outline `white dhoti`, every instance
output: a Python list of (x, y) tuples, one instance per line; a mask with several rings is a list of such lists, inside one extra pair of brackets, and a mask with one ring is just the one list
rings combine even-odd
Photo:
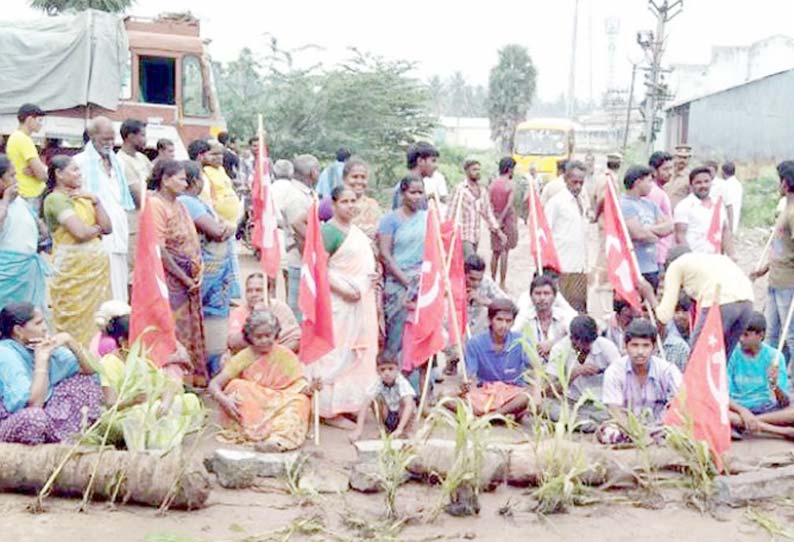
[(113, 300), (122, 301), (129, 304), (129, 278), (128, 255), (119, 253), (109, 253), (110, 267), (110, 272), (112, 296)]

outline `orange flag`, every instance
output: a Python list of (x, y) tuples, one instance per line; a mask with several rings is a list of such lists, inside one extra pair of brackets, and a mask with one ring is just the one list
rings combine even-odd
[(173, 318), (161, 255), (161, 251), (150, 205), (146, 205), (139, 215), (139, 224), (132, 289), (130, 328), (130, 342), (134, 342), (140, 337), (151, 358), (157, 365), (162, 366), (176, 350), (175, 322)]
[(317, 203), (315, 201), (309, 210), (299, 287), (298, 305), (303, 315), (299, 353), (300, 360), (307, 365), (316, 361), (334, 348), (334, 336), (330, 288), (327, 265), (328, 256), (323, 243), (318, 215)]
[(728, 411), (729, 397), (726, 367), (726, 357), (722, 321), (719, 305), (715, 303), (708, 311), (705, 323), (686, 368), (680, 389), (668, 408), (663, 419), (664, 425), (675, 426), (683, 426), (688, 418), (693, 421), (694, 438), (707, 441), (716, 465), (722, 471), (722, 455), (729, 450), (731, 443), (731, 431)]
[(537, 195), (532, 185), (528, 186), (529, 196), (528, 202), (529, 210), (529, 216), (530, 246), (532, 255), (536, 262), (538, 261), (538, 252), (540, 252), (540, 259), (543, 267), (552, 269), (559, 273), (561, 270), (561, 266), (546, 217), (542, 206), (538, 201)]
[(723, 220), (722, 216), (723, 200), (720, 195), (717, 200), (713, 210), (710, 225), (707, 234), (707, 239), (714, 248), (716, 254), (722, 254), (722, 224)]
[(425, 364), (429, 358), (444, 348), (447, 342), (442, 323), (446, 309), (444, 298), (445, 289), (444, 276), (445, 270), (436, 234), (436, 222), (433, 212), (428, 212), (427, 216), (424, 252), (416, 308), (412, 317), (410, 313), (406, 322), (403, 337), (403, 371), (408, 372)]
[(615, 290), (615, 294), (626, 301), (637, 310), (641, 310), (641, 301), (638, 288), (640, 274), (630, 249), (629, 241), (624, 230), (621, 210), (611, 183), (607, 183), (607, 189), (604, 202), (604, 230), (608, 277)]

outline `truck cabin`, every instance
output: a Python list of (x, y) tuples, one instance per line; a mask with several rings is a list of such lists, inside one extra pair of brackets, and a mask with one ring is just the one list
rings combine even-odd
[(125, 19), (129, 45), (130, 57), (121, 98), (125, 104), (137, 109), (142, 107), (140, 118), (160, 118), (162, 123), (176, 125), (182, 140), (187, 142), (198, 137), (206, 137), (223, 129), (223, 124), (212, 77), (211, 67), (200, 36), (199, 20), (182, 15), (146, 19), (131, 17)]

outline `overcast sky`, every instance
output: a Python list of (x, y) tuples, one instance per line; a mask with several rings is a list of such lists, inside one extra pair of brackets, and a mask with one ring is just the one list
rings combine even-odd
[[(486, 84), (489, 70), (496, 62), (498, 48), (511, 42), (527, 46), (538, 71), (538, 96), (549, 101), (567, 91), (575, 0), (372, 0), (191, 0), (138, 0), (130, 13), (140, 15), (190, 10), (202, 19), (202, 36), (211, 39), (210, 52), (215, 60), (232, 60), (243, 46), (261, 50), (267, 42), (262, 34), (273, 33), (286, 48), (312, 43), (324, 47), (326, 60), (332, 62), (344, 57), (350, 45), (391, 58), (405, 58), (418, 62), (418, 75), (424, 79), (434, 74), (448, 75), (460, 69), (471, 83)], [(794, 34), (789, 28), (794, 10), (792, 0), (684, 0), (684, 11), (670, 23), (666, 62), (707, 63), (712, 45), (746, 45), (773, 34)], [(580, 0), (576, 92), (579, 99), (597, 98), (606, 89), (609, 59), (605, 22), (608, 17), (618, 18), (621, 30), (616, 38), (615, 69), (617, 83), (627, 88), (630, 71), (629, 57), (641, 55), (635, 40), (636, 30), (655, 28), (655, 20), (647, 7), (647, 0)], [(28, 0), (3, 0), (2, 19), (26, 19), (41, 15), (28, 7)]]

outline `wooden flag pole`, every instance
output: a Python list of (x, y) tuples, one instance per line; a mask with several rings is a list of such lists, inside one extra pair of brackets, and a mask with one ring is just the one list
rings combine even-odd
[[(453, 315), (451, 325), (453, 333), (453, 340), (455, 341), (459, 356), (459, 362), (462, 366), (463, 379), (468, 380), (467, 372), (464, 360), (464, 354), (461, 337), (461, 331), (459, 325), (454, 298), (448, 274), (448, 269), (446, 269), (442, 277), (451, 314)], [(446, 261), (446, 257), (440, 228), (439, 215), (437, 204), (434, 200), (431, 200), (430, 207), (430, 212), (433, 212), (435, 216), (435, 235), (443, 260)]]
[[(607, 182), (607, 188), (612, 196), (621, 230), (626, 240), (632, 262), (636, 271), (639, 276), (638, 278), (642, 278), (639, 267), (633, 243), (629, 234), (616, 193), (615, 188), (612, 183)], [(652, 308), (647, 300), (642, 300), (648, 312), (649, 318), (653, 326), (659, 328)], [(667, 359), (661, 338), (657, 333), (657, 347), (662, 358)]]
[[(787, 314), (784, 325), (781, 329), (781, 334), (776, 347), (778, 354), (782, 355), (783, 348), (794, 316), (794, 296), (793, 296), (788, 309)], [(779, 356), (776, 356), (774, 361), (776, 366), (778, 365)], [(794, 355), (794, 353), (790, 354)]]
[[(263, 119), (261, 112), (258, 116), (258, 126), (257, 135), (258, 139), (257, 160), (257, 168), (260, 181), (260, 186), (259, 188), (261, 193), (255, 196), (262, 198), (264, 193), (264, 147), (265, 143)], [(269, 278), (265, 272), (265, 289), (264, 298), (265, 306), (269, 308), (271, 305), (269, 283)], [(267, 202), (263, 202), (264, 206), (262, 211), (264, 214), (264, 208), (267, 204)], [(316, 441), (319, 436), (319, 432), (317, 432)], [(267, 196), (270, 197), (269, 191)]]
[(537, 269), (536, 273), (539, 277), (543, 272), (543, 266), (541, 249), (538, 235), (539, 223), (537, 217), (537, 195), (535, 192), (535, 187), (534, 180), (530, 180), (529, 187), (530, 192), (529, 197), (530, 217), (530, 221), (534, 229), (532, 241), (534, 243), (536, 251), (536, 263)]
[(767, 240), (763, 250), (755, 267), (754, 271), (759, 271), (764, 265), (769, 252), (770, 248), (775, 236), (775, 232), (774, 227)]
[[(444, 284), (448, 305), (452, 314), (451, 323), (453, 334), (453, 338), (455, 342), (464, 381), (468, 381), (464, 352), (462, 344), (462, 339), (456, 312), (454, 298), (448, 275), (448, 270), (446, 267), (442, 276)], [(441, 255), (443, 263), (447, 261), (447, 256), (444, 250), (443, 241), (440, 228), (438, 207), (435, 199), (429, 199), (428, 203), (429, 207), (428, 212), (433, 213), (435, 225), (434, 232), (432, 232), (436, 239)], [(425, 383), (420, 396), (419, 408), (417, 412), (417, 420), (421, 420), (422, 414), (427, 398), (432, 370), (434, 355), (428, 362), (425, 377)]]

